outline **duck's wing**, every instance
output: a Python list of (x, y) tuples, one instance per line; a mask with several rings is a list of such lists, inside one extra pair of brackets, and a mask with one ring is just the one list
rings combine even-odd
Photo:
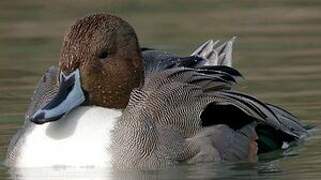
[[(177, 82), (195, 86), (202, 89), (203, 93), (207, 95), (209, 99), (213, 98), (211, 104), (217, 107), (222, 106), (226, 109), (218, 110), (228, 114), (228, 110), (235, 111), (234, 107), (259, 122), (266, 124), (298, 138), (305, 134), (307, 132), (297, 118), (282, 108), (269, 104), (267, 104), (250, 95), (229, 89), (237, 82), (237, 78), (242, 76), (236, 69), (225, 66), (205, 66), (197, 68), (178, 68), (165, 71), (167, 72), (162, 73), (155, 78), (159, 87), (168, 83), (168, 78), (172, 82), (179, 83)], [(154, 79), (150, 82), (155, 83)], [(156, 83), (155, 85), (152, 87), (157, 87)], [(166, 81), (162, 81), (163, 78)], [(206, 122), (210, 124), (212, 123)]]
[[(241, 75), (237, 70), (226, 66), (207, 66), (195, 68), (173, 68), (152, 74), (146, 78), (145, 83), (141, 88), (132, 90), (129, 102), (114, 130), (114, 141), (112, 149), (115, 154), (124, 161), (114, 161), (136, 164), (149, 167), (157, 166), (165, 159), (171, 161), (197, 162), (212, 161), (219, 159), (224, 160), (255, 160), (258, 151), (263, 152), (280, 149), (283, 143), (298, 140), (308, 133), (294, 116), (279, 108), (264, 103), (253, 97), (240, 92), (229, 90)], [(135, 136), (136, 140), (131, 139)], [(258, 141), (258, 150), (256, 141)]]
[[(183, 101), (181, 109), (187, 112), (194, 112), (197, 105), (197, 101), (202, 101), (201, 109), (199, 113), (201, 119), (200, 123), (202, 127), (209, 127), (221, 124), (227, 125), (233, 129), (237, 130), (252, 122), (257, 122), (258, 125), (257, 130), (259, 138), (259, 145), (263, 147), (263, 145), (270, 146), (268, 143), (270, 141), (274, 142), (275, 147), (280, 148), (284, 142), (292, 142), (308, 135), (307, 131), (296, 117), (285, 110), (273, 105), (267, 104), (252, 96), (231, 89), (236, 80), (240, 75), (237, 70), (224, 66), (205, 66), (197, 68), (174, 68), (158, 74), (147, 79), (145, 89), (149, 92), (164, 89), (163, 94), (168, 94), (168, 98), (175, 102)], [(263, 148), (261, 152), (268, 152), (269, 148)], [(173, 86), (174, 90), (170, 90)], [(185, 99), (181, 97), (189, 97)], [(275, 148), (271, 148), (273, 151)], [(171, 93), (173, 91), (176, 93)]]
[(154, 49), (146, 48), (142, 48), (142, 52), (144, 63), (144, 68), (146, 76), (152, 73), (163, 71), (167, 69), (178, 67), (191, 67), (189, 68), (200, 66), (215, 66), (213, 65), (222, 66), (232, 66), (232, 48), (235, 38), (228, 41), (221, 44), (217, 41), (209, 40), (205, 42), (199, 47), (189, 56), (184, 57), (180, 57), (172, 53), (167, 52)]
[(154, 90), (156, 88), (166, 86), (170, 80), (170, 82), (178, 83), (183, 83), (196, 86), (202, 89), (204, 92), (215, 91), (231, 89), (237, 82), (242, 76), (236, 69), (226, 66), (201, 66), (203, 67), (192, 68), (188, 68), (184, 67), (176, 68), (169, 69), (165, 71), (156, 73), (149, 76), (145, 78), (146, 85), (144, 88), (150, 91)]
[(58, 75), (58, 68), (55, 66), (51, 66), (45, 73), (41, 78), (38, 83), (36, 88), (33, 93), (28, 109), (25, 115), (25, 119), (27, 120), (38, 110), (42, 108), (52, 100), (58, 91), (59, 88), (57, 79)]

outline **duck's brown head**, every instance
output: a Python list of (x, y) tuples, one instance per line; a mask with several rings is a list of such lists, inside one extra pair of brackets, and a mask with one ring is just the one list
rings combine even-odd
[(98, 14), (86, 17), (79, 20), (72, 26), (65, 36), (61, 52), (59, 65), (62, 72), (68, 74), (78, 68), (80, 72), (81, 83), (82, 87), (88, 94), (88, 101), (90, 105), (94, 105), (112, 108), (123, 108), (127, 105), (130, 93), (132, 89), (138, 87), (143, 78), (143, 64), (140, 50), (134, 29), (125, 21), (115, 16), (104, 14)]
[[(61, 71), (60, 80), (60, 88), (57, 97), (47, 104), (48, 107), (42, 109), (42, 114), (38, 113), (38, 117), (33, 119), (48, 119), (46, 122), (54, 120), (61, 116), (66, 112), (86, 101), (87, 104), (120, 109), (125, 108), (128, 102), (130, 93), (134, 88), (138, 87), (143, 80), (143, 64), (142, 57), (136, 34), (133, 28), (126, 22), (118, 17), (106, 14), (98, 14), (88, 16), (77, 21), (69, 30), (65, 35), (60, 57), (59, 66)], [(54, 115), (48, 115), (54, 111)], [(43, 123), (43, 121), (39, 122), (33, 121), (37, 123)], [(52, 111), (53, 107), (57, 109)], [(48, 111), (47, 116), (45, 112)]]

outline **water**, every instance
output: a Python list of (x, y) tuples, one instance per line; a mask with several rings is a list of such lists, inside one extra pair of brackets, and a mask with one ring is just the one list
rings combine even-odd
[[(240, 90), (253, 94), (263, 100), (285, 107), (307, 123), (319, 126), (321, 121), (321, 1), (317, 0), (304, 1), (300, 0), (281, 0), (259, 1), (253, 0), (235, 1), (231, 0), (219, 1), (206, 0), (194, 1), (173, 0), (169, 1), (160, 0), (154, 1), (142, 0), (134, 1), (124, 0), (120, 1), (112, 0), (72, 0), (68, 1), (60, 0), (53, 1), (31, 0), (26, 1), (10, 0), (0, 0), (0, 7), (0, 159), (3, 160), (9, 139), (15, 131), (23, 122), (23, 115), (29, 102), (29, 98), (40, 76), (50, 65), (57, 64), (59, 51), (64, 32), (75, 19), (96, 12), (109, 12), (122, 17), (133, 25), (139, 37), (141, 45), (162, 49), (184, 55), (188, 54), (200, 43), (210, 38), (219, 39), (226, 39), (238, 35), (234, 53), (234, 66), (241, 71), (247, 79), (238, 86)], [(108, 169), (26, 169), (10, 170), (0, 165), (0, 179), (127, 179), (210, 179), (214, 178), (241, 179), (321, 179), (321, 158), (320, 131), (316, 129), (311, 137), (304, 143), (290, 151), (262, 157), (258, 163), (217, 163), (194, 166), (181, 166), (173, 168), (149, 171), (120, 171)], [(273, 160), (270, 157), (281, 157)]]

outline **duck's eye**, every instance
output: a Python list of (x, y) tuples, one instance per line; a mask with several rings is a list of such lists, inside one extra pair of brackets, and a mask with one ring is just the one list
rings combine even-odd
[(98, 56), (100, 59), (104, 59), (108, 57), (108, 52), (105, 50), (101, 52)]

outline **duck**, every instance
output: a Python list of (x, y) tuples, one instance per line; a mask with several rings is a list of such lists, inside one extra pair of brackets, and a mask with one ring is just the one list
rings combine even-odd
[(296, 117), (281, 107), (265, 103), (250, 95), (238, 91), (233, 88), (242, 77), (241, 73), (232, 67), (232, 47), (234, 38), (220, 45), (212, 40), (207, 41), (194, 51), (190, 56), (184, 57), (158, 50), (140, 47), (136, 33), (131, 25), (119, 17), (102, 13), (87, 16), (76, 21), (70, 28), (65, 35), (59, 61), (59, 67), (51, 67), (40, 80), (34, 93), (25, 118), (25, 123), (12, 139), (8, 148), (6, 165), (10, 167), (107, 167), (143, 169), (169, 167), (181, 164), (193, 164), (217, 161), (257, 161), (259, 154), (286, 148), (290, 145), (301, 141), (309, 134), (303, 123)]

